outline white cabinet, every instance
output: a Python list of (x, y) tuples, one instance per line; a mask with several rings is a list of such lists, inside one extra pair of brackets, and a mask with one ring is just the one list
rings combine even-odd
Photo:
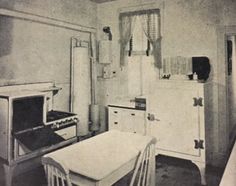
[(205, 122), (205, 114), (207, 105), (207, 91), (206, 87), (208, 84), (199, 83), (192, 81), (180, 81), (162, 80), (164, 81), (159, 81), (153, 84), (148, 97), (147, 111), (149, 116), (148, 124), (149, 128), (149, 134), (157, 138), (156, 150), (157, 154), (162, 154), (190, 160), (198, 166), (201, 172), (203, 185), (205, 182), (205, 173), (206, 155)]
[(108, 115), (109, 119), (108, 123), (109, 123), (108, 129), (111, 130), (115, 129), (116, 130), (131, 132), (143, 134), (145, 134), (146, 130), (146, 123), (145, 114), (146, 112), (142, 110), (138, 110), (134, 108), (127, 108), (116, 106), (110, 106), (112, 105), (108, 106)]

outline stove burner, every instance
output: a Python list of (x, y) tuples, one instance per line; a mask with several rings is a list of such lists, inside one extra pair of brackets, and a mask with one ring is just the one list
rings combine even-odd
[(67, 112), (57, 111), (52, 110), (48, 112), (47, 115), (47, 123), (50, 122), (57, 120), (64, 119), (64, 118), (76, 116), (76, 114)]

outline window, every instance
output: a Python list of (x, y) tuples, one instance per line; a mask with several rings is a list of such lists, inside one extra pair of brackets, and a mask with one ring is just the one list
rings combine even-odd
[(140, 54), (146, 55), (146, 51), (150, 46), (150, 52), (152, 48), (151, 46), (149, 41), (148, 43), (148, 39), (143, 30), (142, 25), (142, 21), (140, 17), (137, 17), (136, 20), (134, 29), (130, 40), (126, 47), (126, 51), (129, 51), (130, 49), (130, 45), (132, 45), (132, 49), (130, 57), (131, 55), (135, 55)]
[(120, 29), (124, 28), (124, 30), (120, 30), (121, 34), (121, 65), (127, 66), (128, 70), (128, 86), (129, 96), (134, 96), (147, 94), (149, 89), (149, 82), (152, 82), (156, 79), (157, 69), (155, 66), (159, 68), (161, 67), (160, 42), (160, 20), (159, 9), (154, 9), (156, 10), (151, 10), (128, 13), (120, 17)]
[[(142, 29), (141, 21), (139, 17), (137, 17), (135, 27), (133, 31), (132, 38), (132, 43), (133, 45), (131, 55), (127, 58), (128, 68), (128, 91), (130, 96), (134, 96), (147, 94), (149, 89), (149, 82), (153, 82), (154, 81), (156, 77), (155, 78), (156, 72), (155, 74), (154, 60), (153, 56), (147, 56), (146, 54), (147, 46), (147, 42), (148, 40), (145, 34)], [(126, 49), (129, 50), (129, 44), (128, 44)]]
[[(131, 55), (133, 48), (134, 47), (138, 47), (139, 50), (142, 42), (143, 45), (143, 40), (141, 40), (145, 37), (142, 37), (143, 33), (144, 33), (149, 43), (152, 45), (153, 49), (153, 55), (156, 67), (161, 68), (161, 44), (160, 23), (160, 10), (158, 9), (150, 9), (148, 10), (144, 10), (132, 12), (125, 13), (121, 13), (120, 16), (120, 47), (121, 45), (120, 52), (120, 60), (121, 66), (125, 66), (125, 60), (127, 53), (125, 52), (126, 50), (127, 45), (129, 42), (131, 38), (133, 42), (136, 42), (140, 44), (133, 46), (131, 41), (129, 48), (129, 56)], [(148, 48), (149, 50), (149, 46), (148, 44)]]

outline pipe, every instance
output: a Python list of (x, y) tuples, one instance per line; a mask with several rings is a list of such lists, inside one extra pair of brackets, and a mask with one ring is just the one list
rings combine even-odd
[(73, 100), (74, 90), (74, 51), (73, 49), (75, 45), (74, 46), (74, 42), (75, 40), (77, 43), (77, 38), (72, 37), (71, 40), (70, 51), (71, 49), (70, 62), (70, 87), (69, 102), (70, 103), (69, 107), (69, 111), (72, 112), (73, 112), (73, 106), (74, 98)]
[(11, 10), (3, 8), (0, 8), (0, 15), (5, 16), (12, 17), (28, 21), (31, 21), (44, 24), (50, 25), (54, 26), (78, 31), (83, 32), (94, 33), (96, 32), (96, 28), (82, 25), (80, 25), (64, 21), (48, 17), (37, 15), (16, 10)]
[(96, 104), (97, 101), (96, 96), (97, 95), (96, 92), (97, 79), (96, 66), (96, 53), (95, 38), (94, 34), (91, 33), (90, 35), (91, 49), (90, 47), (91, 51), (91, 93), (92, 97), (91, 104)]

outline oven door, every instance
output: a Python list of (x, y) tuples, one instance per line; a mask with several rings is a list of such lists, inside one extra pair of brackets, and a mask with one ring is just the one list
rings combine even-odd
[(35, 130), (31, 130), (20, 132), (13, 134), (14, 138), (14, 158), (15, 160), (27, 155), (29, 157), (41, 154), (43, 150), (57, 144), (59, 144), (65, 141), (65, 139), (59, 135), (54, 132), (50, 127), (43, 127)]

